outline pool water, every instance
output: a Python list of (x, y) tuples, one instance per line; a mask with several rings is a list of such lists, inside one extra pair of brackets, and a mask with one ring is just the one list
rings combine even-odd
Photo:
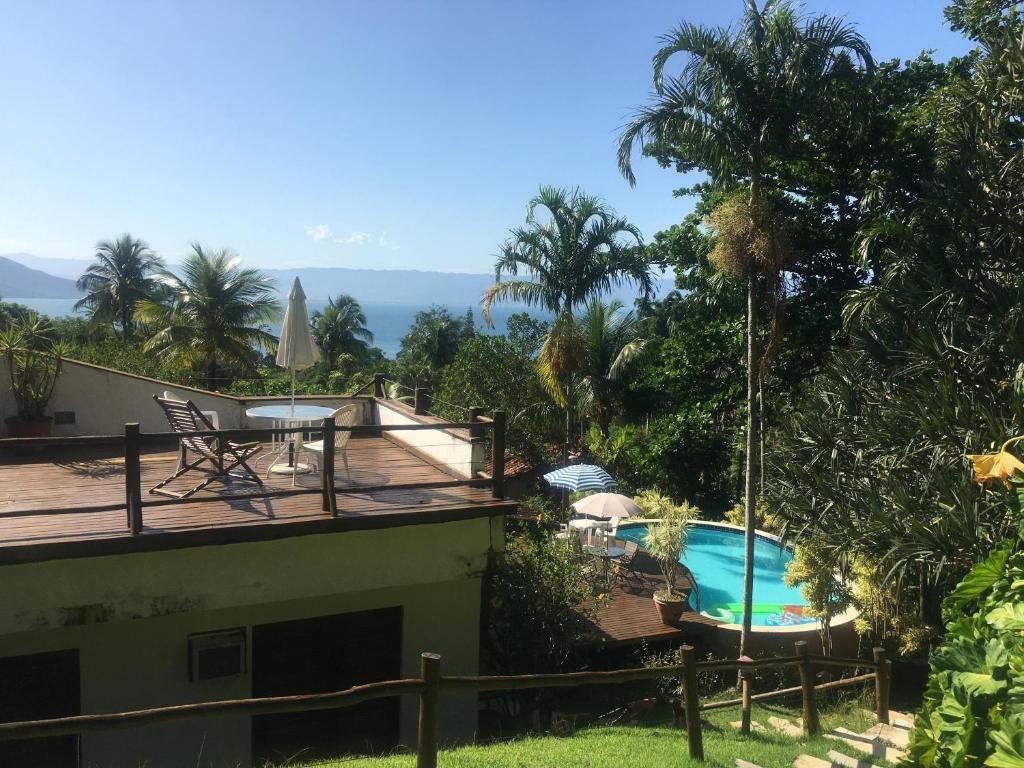
[[(699, 589), (690, 595), (690, 604), (693, 609), (722, 617), (728, 623), (732, 623), (728, 614), (733, 614), (735, 623), (740, 623), (742, 614), (744, 548), (744, 534), (737, 530), (690, 524), (686, 547), (681, 560), (693, 574)], [(775, 542), (758, 537), (755, 541), (754, 558), (754, 584), (752, 625), (763, 626), (805, 623), (813, 620), (801, 615), (806, 606), (799, 586), (788, 587), (782, 580), (787, 563), (793, 559), (792, 553)], [(617, 534), (619, 538), (634, 541), (643, 546), (646, 535), (646, 525), (620, 525)]]

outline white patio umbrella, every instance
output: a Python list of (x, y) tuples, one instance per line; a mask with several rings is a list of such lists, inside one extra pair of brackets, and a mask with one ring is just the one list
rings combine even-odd
[(642, 511), (636, 503), (630, 498), (621, 494), (604, 492), (591, 495), (577, 501), (572, 505), (577, 514), (590, 518), (606, 520), (629, 518), (634, 515), (642, 515)]
[(292, 382), (291, 391), (291, 408), (294, 413), (295, 389), (295, 374), (297, 370), (303, 370), (312, 366), (320, 357), (320, 352), (312, 337), (306, 305), (305, 295), (298, 277), (296, 277), (290, 292), (275, 361), (278, 366), (290, 370)]

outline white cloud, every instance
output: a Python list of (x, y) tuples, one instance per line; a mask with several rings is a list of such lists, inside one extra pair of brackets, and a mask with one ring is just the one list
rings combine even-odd
[(322, 224), (315, 226), (307, 226), (305, 229), (306, 233), (315, 241), (320, 241), (331, 237), (331, 232), (328, 225), (324, 224)]
[(383, 248), (391, 250), (398, 250), (399, 246), (388, 239), (386, 232), (382, 232), (378, 239), (378, 245)]
[(355, 231), (345, 238), (333, 238), (333, 242), (340, 244), (348, 244), (361, 245), (369, 241), (372, 237), (370, 233), (361, 231)]

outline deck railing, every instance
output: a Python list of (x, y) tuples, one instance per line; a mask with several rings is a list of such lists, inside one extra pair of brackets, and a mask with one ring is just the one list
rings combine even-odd
[[(417, 768), (436, 768), (439, 742), (440, 695), (447, 692), (519, 691), (532, 689), (617, 684), (672, 677), (681, 679), (688, 751), (691, 760), (704, 760), (700, 712), (738, 705), (748, 708), (750, 702), (784, 697), (801, 692), (804, 735), (813, 736), (820, 732), (816, 700), (817, 692), (874, 681), (876, 718), (881, 723), (888, 723), (891, 664), (882, 648), (875, 648), (873, 660), (810, 655), (806, 641), (797, 641), (794, 656), (749, 660), (717, 660), (698, 662), (693, 646), (683, 645), (680, 665), (587, 672), (499, 676), (442, 676), (440, 654), (422, 653), (419, 677), (371, 683), (329, 693), (206, 702), (114, 713), (85, 715), (24, 722), (0, 723), (0, 741), (16, 739), (80, 734), (196, 716), (277, 714), (350, 706), (377, 699), (403, 695), (418, 695)], [(697, 673), (738, 671), (746, 681), (759, 671), (795, 666), (800, 669), (801, 685), (728, 701), (701, 702)], [(814, 685), (816, 668), (870, 668), (870, 673)]]
[[(125, 492), (124, 499), (102, 504), (4, 511), (0, 513), (0, 518), (104, 512), (126, 509), (127, 527), (132, 535), (142, 534), (144, 524), (144, 509), (182, 503), (204, 503), (320, 494), (322, 511), (338, 517), (337, 493), (364, 493), (389, 489), (434, 489), (465, 486), (490, 487), (494, 498), (504, 498), (505, 413), (499, 410), (490, 419), (474, 412), (466, 422), (444, 422), (337, 426), (333, 418), (327, 417), (319, 425), (275, 428), (241, 428), (179, 432), (142, 432), (138, 423), (125, 424), (123, 435), (60, 436), (0, 439), (0, 449), (35, 449), (53, 446), (124, 446)], [(227, 440), (262, 440), (300, 434), (305, 438), (317, 433), (323, 438), (323, 455), (320, 473), (320, 487), (278, 488), (224, 495), (198, 495), (185, 498), (151, 498), (143, 496), (141, 484), (141, 456), (144, 447), (159, 444), (166, 445), (184, 438), (203, 438), (214, 437)], [(489, 476), (481, 473), (464, 478), (375, 485), (354, 485), (337, 488), (335, 482), (335, 436), (338, 431), (347, 431), (357, 435), (375, 435), (384, 432), (432, 431), (439, 430), (465, 430), (472, 439), (478, 439), (487, 429), (492, 432), (493, 470)]]

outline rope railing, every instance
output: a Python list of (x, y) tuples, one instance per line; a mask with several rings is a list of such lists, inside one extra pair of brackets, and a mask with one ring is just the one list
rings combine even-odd
[[(107, 731), (129, 726), (163, 722), (186, 717), (283, 713), (352, 706), (370, 700), (406, 695), (418, 695), (417, 768), (436, 768), (439, 743), (440, 698), (443, 693), (473, 693), (620, 684), (676, 677), (682, 681), (684, 718), (689, 757), (694, 760), (704, 760), (701, 712), (737, 706), (744, 708), (744, 721), (749, 722), (750, 702), (770, 700), (800, 693), (802, 697), (802, 726), (806, 737), (821, 733), (815, 694), (872, 681), (875, 685), (875, 715), (879, 723), (888, 724), (891, 665), (883, 648), (874, 648), (872, 660), (829, 657), (810, 654), (806, 641), (795, 642), (795, 656), (759, 659), (696, 661), (696, 650), (688, 644), (681, 647), (681, 663), (669, 666), (545, 674), (494, 676), (442, 676), (440, 654), (421, 653), (419, 677), (370, 683), (335, 692), (276, 697), (214, 701), (112, 713), (87, 715), (0, 724), (0, 741)], [(698, 673), (739, 670), (746, 681), (757, 671), (798, 666), (802, 685), (734, 699), (700, 702)], [(839, 667), (868, 668), (871, 672), (815, 685), (816, 669)]]

